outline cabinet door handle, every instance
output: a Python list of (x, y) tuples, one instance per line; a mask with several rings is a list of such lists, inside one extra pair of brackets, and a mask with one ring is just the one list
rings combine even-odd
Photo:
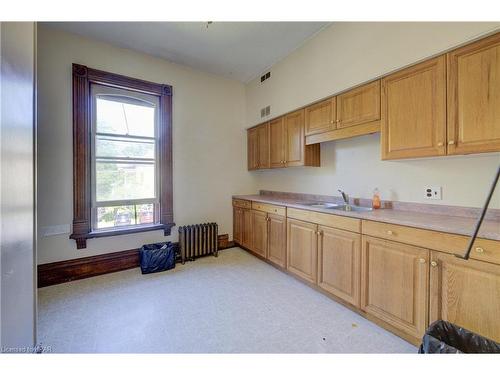
[(443, 146), (443, 142), (438, 142), (437, 145), (438, 146), (440, 147)]
[(427, 262), (426, 261), (424, 258), (420, 258), (419, 260), (420, 261), (418, 262), (423, 264)]
[(439, 264), (435, 261), (431, 261), (430, 265), (433, 267), (435, 267)]
[(483, 253), (484, 251), (485, 250), (481, 247), (476, 247), (475, 250), (477, 253)]
[(391, 230), (387, 230), (387, 235), (392, 235), (393, 233), (393, 231)]
[(449, 142), (448, 140), (448, 145), (454, 145), (455, 143), (455, 141), (454, 140), (450, 140)]

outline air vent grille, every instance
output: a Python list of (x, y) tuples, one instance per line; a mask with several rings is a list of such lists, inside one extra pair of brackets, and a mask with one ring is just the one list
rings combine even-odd
[(269, 72), (265, 73), (264, 75), (262, 75), (260, 79), (261, 83), (263, 83), (263, 82), (271, 77), (271, 73)]
[(260, 114), (261, 116), (259, 117), (263, 118), (270, 115), (271, 111), (271, 107), (269, 106), (267, 106), (263, 108), (260, 110)]

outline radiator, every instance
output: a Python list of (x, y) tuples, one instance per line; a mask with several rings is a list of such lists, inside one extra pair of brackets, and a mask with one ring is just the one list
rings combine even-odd
[(203, 223), (205, 224), (200, 224), (184, 226), (179, 227), (179, 240), (182, 264), (184, 264), (186, 260), (193, 260), (196, 258), (212, 254), (217, 257), (218, 253), (218, 227), (217, 223)]

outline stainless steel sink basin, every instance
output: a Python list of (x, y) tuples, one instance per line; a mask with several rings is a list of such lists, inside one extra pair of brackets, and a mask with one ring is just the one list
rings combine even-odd
[(354, 212), (359, 212), (372, 211), (372, 208), (353, 205), (337, 204), (333, 203), (319, 202), (311, 202), (307, 203), (302, 203), (305, 205), (311, 207), (329, 209), (342, 211), (349, 212), (353, 211)]
[(374, 210), (370, 207), (365, 207), (353, 205), (337, 205), (336, 207), (332, 207), (332, 209), (348, 212), (362, 212), (370, 211)]
[(339, 205), (334, 203), (318, 202), (310, 202), (301, 204), (312, 207), (319, 208), (331, 209), (341, 206)]

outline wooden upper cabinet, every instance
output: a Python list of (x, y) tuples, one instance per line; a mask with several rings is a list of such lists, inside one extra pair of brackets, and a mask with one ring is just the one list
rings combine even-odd
[(381, 127), (381, 139), (382, 159), (393, 159), (435, 156), (446, 154), (446, 57), (443, 55), (390, 75), (382, 80)]
[(335, 129), (336, 103), (336, 99), (337, 98), (333, 97), (305, 108), (305, 136), (324, 132)]
[(500, 151), (500, 33), (491, 36), (448, 53), (447, 57), (448, 69), (448, 154), (463, 154)]
[(317, 244), (318, 242), (317, 225), (310, 223), (288, 218), (287, 221), (287, 270), (312, 283), (316, 283), (317, 273)]
[(286, 136), (285, 128), (284, 117), (281, 117), (270, 121), (269, 125), (270, 129), (270, 168), (280, 168), (285, 167), (286, 153)]
[(258, 128), (252, 128), (247, 131), (247, 154), (248, 170), (253, 170), (258, 169), (258, 159), (259, 155), (258, 144)]
[(429, 252), (427, 249), (385, 240), (363, 236), (362, 260), (361, 265), (361, 309), (380, 319), (400, 331), (406, 334), (414, 340), (421, 340), (428, 323)]
[(248, 170), (253, 170), (257, 169), (270, 168), (270, 132), (269, 123), (265, 123), (247, 130), (247, 150)]
[(285, 118), (286, 140), (286, 166), (299, 166), (304, 165), (304, 150), (305, 146), (304, 123), (304, 110), (300, 110), (287, 115)]
[(354, 89), (337, 96), (336, 129), (344, 128), (380, 120), (380, 80), (378, 80)]
[(305, 137), (304, 110), (299, 110), (285, 116), (286, 152), (286, 166), (320, 166), (320, 145), (318, 144), (307, 146), (305, 144)]
[(268, 239), (267, 232), (267, 213), (255, 210), (252, 210), (252, 246), (251, 250), (261, 256), (265, 258), (267, 255), (267, 243)]
[(286, 220), (285, 216), (278, 215), (274, 214), (268, 214), (268, 254), (267, 258), (272, 262), (282, 267), (286, 267)]
[(320, 239), (318, 247), (318, 286), (339, 298), (357, 307), (360, 307), (360, 277), (361, 255), (361, 235), (359, 234), (323, 226), (319, 226)]
[(265, 123), (257, 127), (258, 141), (257, 139), (258, 149), (258, 168), (270, 168), (270, 140), (269, 127), (269, 123)]
[(496, 341), (500, 343), (500, 323), (499, 319), (500, 307), (500, 266), (469, 259), (468, 261), (462, 260), (452, 255), (433, 252), (431, 259), (430, 284), (430, 323), (441, 318)]

